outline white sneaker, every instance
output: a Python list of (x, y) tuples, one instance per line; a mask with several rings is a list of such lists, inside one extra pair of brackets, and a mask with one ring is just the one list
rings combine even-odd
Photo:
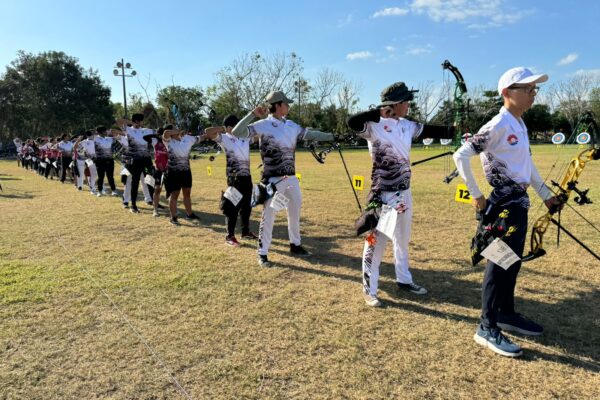
[(369, 294), (364, 294), (364, 299), (366, 304), (371, 307), (381, 307), (382, 305), (381, 301), (375, 296), (373, 296)]
[(95, 195), (98, 197), (102, 197), (102, 193), (101, 192), (97, 192)]
[(111, 191), (111, 195), (117, 197), (115, 196), (119, 196), (119, 193), (116, 191)]
[(153, 217), (159, 217), (159, 211), (155, 209), (153, 212)]

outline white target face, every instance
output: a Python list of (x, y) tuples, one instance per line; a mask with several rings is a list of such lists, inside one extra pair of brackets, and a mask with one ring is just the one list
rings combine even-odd
[(433, 143), (434, 139), (430, 138), (425, 138), (427, 139), (423, 139), (423, 141), (422, 141), (425, 146), (429, 146)]
[(566, 136), (561, 132), (557, 133), (555, 133), (552, 137), (552, 143), (555, 144), (562, 144), (566, 140)]
[(440, 141), (441, 145), (446, 146), (451, 144), (452, 143), (452, 139), (440, 139)]
[(591, 139), (591, 135), (587, 132), (582, 132), (577, 136), (576, 140), (578, 144), (587, 144), (589, 143)]

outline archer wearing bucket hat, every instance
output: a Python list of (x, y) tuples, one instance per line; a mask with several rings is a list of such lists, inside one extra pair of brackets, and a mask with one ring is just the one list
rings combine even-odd
[(404, 82), (397, 82), (385, 88), (381, 93), (381, 101), (380, 106), (388, 106), (403, 102), (412, 101), (414, 98), (414, 93), (418, 93), (418, 90), (409, 90)]
[[(277, 189), (277, 196), (279, 201), (287, 202), (286, 209), (287, 214), (290, 251), (293, 255), (306, 257), (312, 255), (301, 245), (300, 226), (300, 211), (302, 203), (302, 196), (295, 168), (295, 155), (297, 143), (301, 141), (330, 141), (334, 139), (333, 134), (305, 128), (286, 118), (289, 111), (289, 104), (294, 103), (281, 91), (272, 91), (267, 95), (265, 100), (268, 105), (268, 114), (266, 108), (258, 107), (243, 118), (232, 130), (234, 136), (239, 137), (258, 138), (260, 152), (264, 167), (261, 180), (263, 184), (273, 183)], [(260, 266), (270, 267), (271, 263), (267, 257), (272, 238), (272, 233), (276, 210), (271, 206), (273, 199), (269, 198), (264, 205), (259, 231), (258, 250), (258, 262)], [(256, 118), (264, 118), (254, 122)]]
[[(527, 189), (531, 185), (548, 208), (557, 210), (561, 207), (560, 202), (544, 183), (532, 161), (527, 129), (521, 116), (532, 106), (538, 89), (536, 84), (548, 81), (548, 76), (544, 74), (533, 74), (528, 68), (518, 67), (507, 70), (498, 80), (498, 92), (502, 96), (504, 105), (496, 116), (482, 127), (469, 141), (465, 142), (453, 156), (459, 173), (467, 185), (475, 206), (482, 217), (482, 224), (494, 223), (502, 212), (507, 211), (508, 215), (504, 220), (507, 227), (514, 227), (515, 231), (500, 238), (518, 257), (517, 261), (509, 265), (500, 266), (491, 261), (487, 262), (482, 288), (482, 304), (481, 321), (473, 338), (477, 343), (503, 356), (516, 357), (522, 355), (522, 349), (502, 334), (501, 330), (513, 331), (526, 335), (540, 335), (544, 332), (541, 326), (515, 312), (515, 302), (514, 293), (528, 228), (528, 209), (530, 205)], [(492, 191), (487, 200), (478, 187), (470, 166), (470, 157), (480, 155), (485, 176), (492, 187)]]
[[(415, 90), (409, 90), (404, 82), (396, 82), (385, 88), (381, 93), (381, 104), (373, 109), (352, 115), (347, 121), (349, 128), (359, 132), (359, 136), (367, 140), (372, 161), (372, 183), (368, 203), (375, 201), (380, 211), (385, 207), (392, 207), (392, 212), (398, 213), (395, 228), (392, 234), (394, 250), (396, 281), (398, 291), (422, 295), (428, 293), (425, 288), (415, 283), (409, 270), (408, 251), (412, 220), (412, 197), (410, 189), (411, 175), (410, 150), (413, 140), (420, 138), (453, 138), (455, 127), (426, 125), (405, 119), (409, 110), (409, 102), (414, 99)], [(369, 231), (364, 246), (362, 263), (363, 277), (363, 292), (366, 305), (377, 307), (382, 304), (377, 296), (379, 272), (379, 268), (384, 252), (387, 239), (386, 235), (376, 230), (374, 226), (367, 226)], [(361, 226), (357, 231), (364, 231)]]

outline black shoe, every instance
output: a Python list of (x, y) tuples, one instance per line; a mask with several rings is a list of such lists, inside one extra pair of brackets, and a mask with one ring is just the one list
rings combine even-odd
[(267, 268), (272, 266), (272, 263), (268, 260), (267, 255), (259, 255), (258, 258), (258, 262), (259, 266), (263, 267), (267, 267)]
[(413, 294), (422, 295), (427, 294), (427, 289), (422, 286), (418, 285), (413, 282), (414, 283), (405, 284), (398, 282), (396, 282), (399, 292), (403, 291), (407, 291), (413, 293)]
[(196, 214), (192, 213), (184, 217), (188, 220), (199, 220), (199, 218)]
[(543, 327), (530, 320), (518, 313), (507, 315), (499, 314), (498, 317), (497, 326), (503, 330), (508, 331), (516, 332), (525, 335), (538, 336), (543, 334)]
[(146, 204), (152, 206), (153, 204), (153, 202), (151, 201), (146, 201)]
[(177, 226), (181, 225), (180, 224), (177, 218), (171, 218), (170, 221), (171, 224)]
[(129, 206), (128, 202), (123, 202), (122, 204), (124, 209), (128, 209), (129, 207)]
[(300, 245), (296, 245), (292, 243), (290, 243), (290, 252), (295, 255), (307, 257), (311, 256), (312, 254), (306, 250)]
[(130, 209), (130, 212), (135, 214), (140, 213), (139, 209), (136, 207), (138, 206), (132, 205)]
[(247, 240), (256, 240), (259, 238), (252, 232), (246, 232), (248, 233), (243, 233), (241, 236), (242, 239)]
[(157, 208), (162, 209), (163, 209), (167, 208), (159, 203), (157, 206)]

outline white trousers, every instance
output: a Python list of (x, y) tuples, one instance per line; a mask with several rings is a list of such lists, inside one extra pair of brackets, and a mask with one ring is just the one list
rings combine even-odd
[[(288, 232), (290, 244), (301, 245), (300, 226), (300, 213), (302, 201), (302, 197), (299, 182), (296, 176), (291, 176), (276, 184), (277, 191), (285, 195), (289, 200), (286, 208), (288, 223)], [(265, 201), (259, 230), (258, 255), (267, 255), (269, 249), (272, 241), (272, 233), (276, 211), (270, 206), (272, 199)], [(283, 177), (274, 177), (269, 179), (269, 182), (276, 182)]]
[[(412, 283), (412, 276), (409, 270), (408, 251), (408, 246), (410, 239), (413, 210), (412, 209), (412, 197), (410, 189), (399, 192), (408, 209), (403, 213), (398, 214), (392, 241), (395, 266), (396, 281), (402, 283)], [(375, 231), (375, 244), (369, 244), (369, 241), (365, 241), (362, 264), (363, 278), (363, 289), (365, 293), (376, 296), (378, 287), (379, 271), (380, 265), (388, 239), (386, 235), (378, 231)], [(382, 192), (381, 196), (384, 204), (391, 205), (397, 197), (397, 192)]]
[[(90, 176), (87, 178), (90, 191), (95, 192), (96, 190), (97, 170), (95, 164), (90, 165), (92, 166), (87, 166), (90, 172)], [(77, 159), (77, 166), (79, 174), (77, 178), (77, 187), (83, 187), (83, 181), (85, 174), (85, 169), (86, 165), (85, 160)]]
[[(131, 177), (132, 176), (128, 175), (124, 186), (123, 197), (123, 202), (129, 203), (131, 200)], [(144, 202), (154, 201), (151, 196), (147, 185), (144, 181), (145, 176), (142, 172), (140, 182), (144, 196)], [(123, 171), (124, 167), (121, 170), (120, 175), (124, 175)]]

